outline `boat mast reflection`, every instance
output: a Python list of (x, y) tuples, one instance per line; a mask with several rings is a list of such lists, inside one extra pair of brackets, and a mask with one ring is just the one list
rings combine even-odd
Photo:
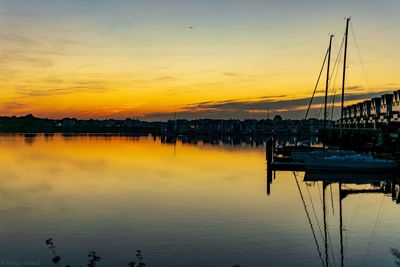
[[(393, 174), (379, 174), (361, 173), (357, 174), (351, 173), (329, 172), (330, 173), (318, 172), (306, 172), (304, 176), (304, 182), (323, 182), (323, 194), (324, 226), (324, 231), (326, 231), (326, 225), (325, 216), (326, 212), (325, 197), (325, 192), (327, 185), (337, 184), (339, 192), (339, 223), (340, 245), (340, 266), (344, 267), (344, 257), (343, 234), (343, 200), (351, 194), (356, 194), (379, 193), (385, 194), (391, 193), (392, 200), (398, 204), (400, 199), (399, 188), (399, 182), (400, 180), (398, 176)], [(352, 188), (343, 189), (347, 185), (370, 185), (372, 189), (350, 189)], [(326, 256), (325, 266), (329, 266), (329, 262)], [(325, 246), (327, 249), (326, 241), (327, 237), (325, 234)]]
[[(321, 233), (324, 250), (324, 258), (322, 255), (316, 234), (315, 227), (312, 222), (308, 208), (304, 198), (304, 194), (300, 186), (299, 177), (302, 172), (293, 172), (299, 193), (314, 240), (321, 263), (322, 267), (336, 266), (334, 254), (328, 251), (333, 249), (329, 236), (327, 222), (327, 216), (326, 191), (329, 187), (332, 190), (332, 185), (337, 185), (338, 190), (339, 220), (340, 263), (341, 267), (345, 266), (343, 224), (343, 202), (349, 195), (362, 194), (382, 194), (391, 197), (396, 204), (400, 204), (400, 176), (395, 174), (382, 174), (360, 173), (356, 174), (352, 173), (336, 172), (312, 172), (306, 171), (302, 182), (322, 184), (322, 201), (323, 233)], [(273, 177), (273, 172), (271, 168), (267, 168), (267, 195), (271, 195), (271, 188)], [(316, 218), (318, 224), (318, 219), (313, 205), (312, 210)], [(331, 190), (331, 198), (333, 202), (333, 196)], [(329, 253), (333, 254), (329, 258)], [(354, 187), (359, 187), (363, 187), (354, 189)], [(366, 189), (364, 186), (368, 186)]]

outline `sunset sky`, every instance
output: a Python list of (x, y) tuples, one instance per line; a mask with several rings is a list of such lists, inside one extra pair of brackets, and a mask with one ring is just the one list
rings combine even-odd
[[(337, 0), (333, 1), (289, 0), (62, 0), (0, 0), (0, 72), (1, 82), (0, 115), (23, 115), (31, 113), (40, 117), (117, 118), (136, 117), (152, 120), (173, 118), (175, 112), (178, 118), (264, 118), (268, 112), (294, 118), (301, 118), (304, 114), (305, 105), (312, 92), (328, 44), (330, 32), (336, 34), (333, 46), (332, 66), (342, 40), (346, 16), (352, 16), (352, 25), (349, 38), (348, 99), (354, 101), (400, 87), (400, 54), (399, 50), (400, 0)], [(330, 82), (339, 95), (340, 74)], [(311, 115), (315, 117), (321, 105), (318, 101)]]

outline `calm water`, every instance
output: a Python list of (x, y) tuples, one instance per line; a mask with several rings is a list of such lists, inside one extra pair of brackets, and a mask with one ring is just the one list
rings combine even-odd
[[(179, 143), (174, 146), (146, 137), (139, 138), (119, 137), (65, 137), (61, 136), (28, 138), (17, 134), (17, 136), (0, 136), (1, 185), (0, 190), (0, 260), (41, 262), (41, 266), (50, 266), (50, 252), (43, 241), (51, 236), (54, 240), (64, 265), (86, 265), (88, 250), (94, 250), (103, 258), (99, 266), (124, 266), (135, 257), (135, 249), (142, 249), (148, 266), (230, 266), (237, 264), (244, 266), (322, 266), (318, 251), (293, 172), (277, 172), (271, 187), (271, 194), (267, 196), (265, 155), (263, 147), (196, 144), (192, 145)], [(390, 193), (367, 192), (347, 195), (342, 201), (344, 266), (397, 266), (390, 248), (400, 248), (400, 205), (393, 201)], [(296, 173), (323, 261), (325, 256), (322, 192), (322, 182), (303, 182), (304, 173)], [(329, 266), (340, 266), (339, 196), (337, 183), (326, 186), (326, 225)], [(375, 190), (371, 185), (342, 185), (346, 189)]]

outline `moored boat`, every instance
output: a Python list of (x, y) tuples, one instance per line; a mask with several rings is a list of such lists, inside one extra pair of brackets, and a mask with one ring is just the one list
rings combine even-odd
[(339, 170), (359, 172), (361, 171), (378, 172), (396, 170), (399, 168), (399, 164), (395, 160), (377, 159), (372, 156), (368, 154), (344, 153), (342, 154), (338, 151), (336, 155), (331, 153), (326, 153), (325, 155), (322, 153), (311, 153), (305, 157), (305, 168), (308, 170), (328, 170), (341, 171)]

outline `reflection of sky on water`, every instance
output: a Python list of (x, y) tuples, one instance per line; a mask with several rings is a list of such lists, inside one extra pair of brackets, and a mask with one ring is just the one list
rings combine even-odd
[[(0, 193), (0, 258), (20, 260), (41, 260), (45, 267), (50, 259), (44, 240), (50, 237), (55, 239), (58, 250), (67, 265), (85, 264), (87, 251), (94, 250), (103, 257), (102, 266), (124, 265), (135, 256), (135, 249), (142, 249), (149, 266), (230, 266), (234, 264), (245, 266), (321, 266), (296, 184), (292, 173), (279, 172), (273, 182), (271, 195), (267, 198), (266, 191), (265, 153), (261, 147), (194, 145), (177, 143), (175, 147), (146, 137), (142, 138), (114, 137), (109, 138), (80, 136), (73, 138), (56, 135), (50, 138), (38, 135), (33, 142), (27, 144), (24, 136), (0, 136), (0, 160), (2, 167)], [(394, 259), (390, 252), (390, 247), (400, 247), (400, 237), (397, 225), (400, 220), (398, 205), (394, 204), (389, 195), (372, 193), (366, 194), (348, 195), (343, 201), (343, 214), (345, 230), (345, 263), (360, 266), (366, 257), (367, 266), (394, 266)], [(331, 201), (331, 187), (326, 188), (330, 260), (339, 263), (338, 189), (335, 183), (332, 187), (333, 207)], [(323, 243), (311, 207), (308, 189), (320, 224), (322, 225), (321, 184), (300, 182), (321, 247)], [(303, 179), (303, 174), (299, 173), (299, 180)]]

